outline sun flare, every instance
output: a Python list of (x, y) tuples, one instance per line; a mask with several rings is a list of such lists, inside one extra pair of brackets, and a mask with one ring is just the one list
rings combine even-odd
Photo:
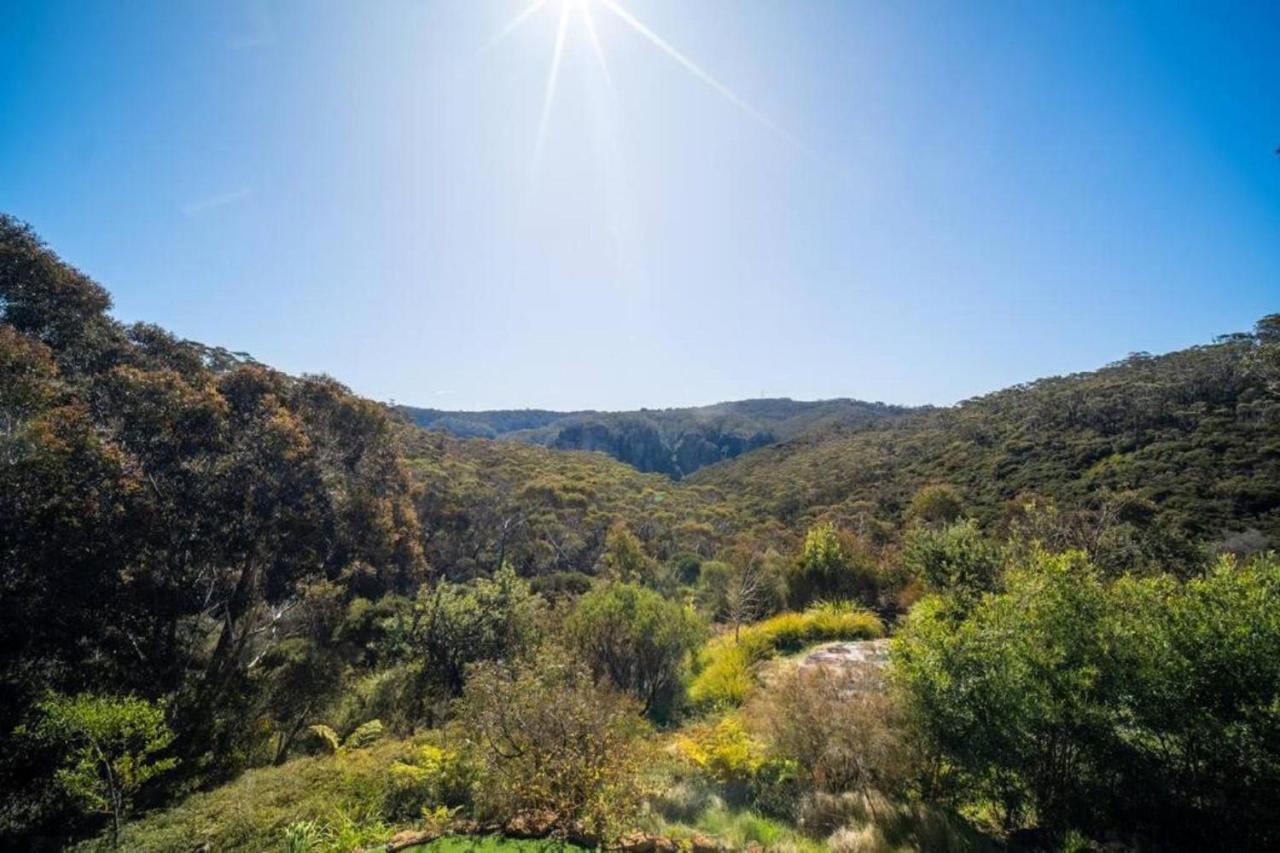
[(571, 25), (575, 21), (588, 42), (607, 85), (612, 89), (613, 81), (607, 56), (595, 22), (594, 10), (606, 11), (736, 108), (800, 151), (811, 156), (808, 148), (795, 137), (741, 97), (643, 22), (616, 0), (534, 0), (510, 20), (484, 47), (492, 48), (540, 12), (546, 10), (557, 15), (557, 23), (535, 142), (533, 161), (535, 170), (543, 154), (555, 101), (563, 56)]

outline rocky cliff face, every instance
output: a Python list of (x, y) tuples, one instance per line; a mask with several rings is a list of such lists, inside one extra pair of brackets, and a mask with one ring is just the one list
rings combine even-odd
[(904, 416), (910, 409), (854, 400), (800, 401), (778, 398), (729, 402), (684, 409), (645, 409), (627, 412), (520, 410), (461, 412), (399, 407), (410, 420), (425, 428), (445, 430), (458, 436), (513, 440), (559, 449), (603, 452), (642, 471), (664, 474), (678, 480), (708, 466), (831, 424), (863, 426)]
[(556, 449), (604, 452), (644, 472), (662, 473), (675, 479), (679, 479), (703, 467), (775, 442), (775, 437), (767, 431), (759, 431), (746, 435), (733, 432), (724, 432), (712, 426), (704, 426), (666, 437), (654, 423), (638, 418), (608, 423), (587, 421), (563, 426), (549, 445)]
[(619, 425), (607, 425), (603, 423), (581, 423), (564, 426), (550, 445), (556, 449), (596, 451), (603, 452), (644, 472), (654, 472), (672, 475), (674, 466), (671, 453), (654, 425), (634, 422), (625, 422)]

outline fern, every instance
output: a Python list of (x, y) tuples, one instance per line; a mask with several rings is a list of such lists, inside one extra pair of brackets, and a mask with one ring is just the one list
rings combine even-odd
[(360, 749), (368, 746), (380, 739), (383, 733), (383, 726), (380, 720), (374, 719), (362, 724), (349, 734), (343, 743), (343, 749)]
[(340, 740), (336, 731), (327, 725), (317, 724), (309, 727), (309, 730), (321, 740), (330, 754), (336, 754), (340, 748)]

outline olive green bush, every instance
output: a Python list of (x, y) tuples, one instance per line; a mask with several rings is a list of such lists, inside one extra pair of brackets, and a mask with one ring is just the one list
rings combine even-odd
[(637, 813), (643, 796), (640, 781), (644, 756), (642, 739), (645, 729), (636, 700), (595, 680), (584, 666), (553, 650), (519, 663), (487, 662), (474, 666), (458, 705), (458, 720), (478, 765), (477, 806), (479, 815), (502, 820), (528, 815), (565, 835), (585, 833), (607, 839), (625, 829)]
[(1204, 576), (1185, 581), (1166, 576), (1106, 580), (1081, 552), (1056, 555), (1040, 553), (1007, 572), (1004, 592), (983, 597), (966, 612), (939, 596), (920, 601), (893, 645), (893, 665), (913, 729), (946, 769), (932, 795), (997, 805), (1007, 829), (1034, 824), (1062, 833), (1072, 828), (1099, 835), (1108, 831), (1140, 832), (1156, 842), (1263, 849), (1280, 842), (1274, 783), (1280, 771), (1280, 562), (1272, 555), (1241, 564), (1226, 558)]

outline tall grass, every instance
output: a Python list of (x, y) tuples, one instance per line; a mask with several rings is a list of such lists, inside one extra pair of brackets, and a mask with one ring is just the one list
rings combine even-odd
[(759, 663), (781, 653), (791, 653), (813, 644), (827, 641), (875, 639), (884, 636), (884, 626), (875, 615), (846, 603), (816, 605), (802, 612), (783, 613), (741, 629), (736, 636), (727, 633), (709, 641), (699, 654), (688, 694), (690, 701), (700, 708), (729, 707), (741, 704), (755, 684), (754, 668)]
[(648, 830), (681, 843), (689, 843), (695, 835), (708, 836), (733, 849), (739, 850), (758, 847), (768, 850), (814, 853), (823, 849), (821, 843), (808, 838), (787, 823), (760, 814), (754, 810), (732, 808), (716, 801), (689, 819), (681, 821), (673, 821), (660, 815), (651, 815)]

